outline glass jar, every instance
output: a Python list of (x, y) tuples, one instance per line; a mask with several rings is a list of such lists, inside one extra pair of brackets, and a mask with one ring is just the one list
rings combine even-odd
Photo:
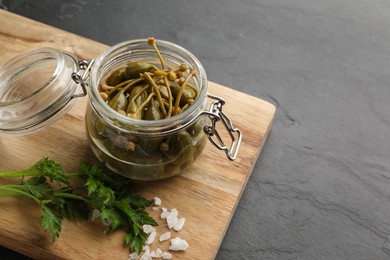
[(79, 87), (71, 78), (72, 73), (78, 70), (78, 60), (74, 55), (51, 48), (39, 48), (22, 54), (10, 60), (0, 68), (0, 132), (13, 135), (21, 135), (33, 132), (42, 128), (61, 117), (72, 107), (77, 99)]
[[(113, 171), (134, 180), (160, 180), (177, 175), (194, 162), (202, 152), (209, 139), (217, 148), (226, 152), (227, 157), (231, 160), (235, 160), (242, 137), (241, 131), (233, 127), (232, 123), (222, 111), (223, 99), (208, 94), (207, 76), (203, 67), (195, 56), (180, 46), (169, 42), (156, 40), (156, 44), (165, 62), (167, 67), (176, 67), (183, 63), (187, 64), (190, 69), (195, 69), (196, 73), (190, 81), (198, 90), (198, 96), (189, 107), (179, 114), (165, 119), (155, 120), (145, 120), (130, 118), (113, 110), (100, 96), (99, 85), (108, 74), (130, 63), (143, 62), (159, 66), (160, 61), (153, 47), (149, 45), (147, 39), (126, 41), (110, 48), (95, 60), (87, 61), (78, 61), (73, 55), (49, 48), (43, 48), (26, 53), (10, 61), (0, 69), (0, 79), (4, 86), (0, 85), (0, 131), (9, 134), (23, 134), (38, 130), (65, 113), (72, 105), (74, 99), (88, 93), (89, 100), (85, 116), (87, 137), (94, 154)], [(19, 126), (17, 122), (24, 122), (26, 117), (23, 113), (17, 114), (18, 107), (36, 107), (37, 99), (43, 103), (47, 102), (48, 106), (35, 111), (30, 115), (32, 123)], [(216, 122), (222, 122), (230, 137), (229, 146), (225, 145), (216, 127)], [(35, 90), (28, 89), (28, 94), (12, 95), (18, 89), (26, 89), (26, 84), (20, 82), (32, 80), (38, 85)], [(47, 99), (42, 99), (43, 92), (48, 92), (52, 96)], [(30, 78), (37, 74), (43, 79)], [(51, 64), (47, 69), (39, 65)], [(48, 73), (37, 73), (38, 69)], [(78, 86), (82, 87), (83, 92), (78, 91)], [(208, 99), (213, 100), (209, 106)], [(6, 96), (16, 96), (11, 99)]]

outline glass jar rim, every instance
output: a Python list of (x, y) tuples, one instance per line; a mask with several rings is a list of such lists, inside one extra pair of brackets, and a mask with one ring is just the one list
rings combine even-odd
[(30, 57), (34, 55), (38, 56), (48, 54), (56, 60), (56, 67), (53, 73), (47, 81), (34, 91), (23, 97), (17, 100), (7, 101), (0, 101), (0, 107), (8, 106), (14, 104), (18, 102), (22, 102), (32, 97), (40, 91), (41, 91), (59, 74), (60, 70), (63, 65), (64, 61), (62, 56), (60, 52), (56, 49), (48, 47), (42, 47), (44, 48), (39, 48), (27, 51), (7, 61), (5, 64), (1, 66), (0, 71), (0, 78), (4, 77), (2, 76), (9, 77), (13, 75), (11, 74), (18, 73), (17, 70), (23, 69), (19, 65), (23, 60)]
[[(200, 80), (199, 85), (200, 91), (198, 96), (192, 105), (187, 109), (178, 115), (163, 119), (157, 120), (144, 120), (131, 118), (114, 111), (100, 96), (98, 88), (100, 78), (99, 75), (99, 69), (107, 62), (106, 59), (116, 52), (122, 50), (119, 54), (114, 55), (114, 57), (109, 59), (110, 60), (114, 59), (121, 55), (131, 55), (134, 50), (130, 50), (133, 48), (135, 49), (140, 46), (144, 46), (143, 51), (148, 43), (148, 39), (134, 39), (136, 40), (125, 41), (111, 47), (96, 59), (90, 73), (90, 84), (89, 88), (90, 92), (89, 96), (93, 109), (101, 116), (106, 119), (111, 118), (107, 123), (114, 124), (115, 119), (120, 121), (124, 125), (131, 125), (135, 132), (140, 133), (157, 133), (162, 131), (166, 131), (171, 127), (177, 126), (178, 122), (183, 123), (191, 121), (201, 113), (199, 109), (207, 98), (208, 89), (206, 72), (203, 66), (197, 58), (190, 52), (184, 48), (176, 44), (164, 40), (154, 39), (158, 48), (165, 48), (173, 50), (191, 62), (190, 66), (193, 66), (196, 70)], [(149, 46), (151, 50), (153, 50), (153, 46)]]
[[(40, 129), (63, 116), (75, 103), (70, 101), (78, 86), (71, 78), (70, 73), (76, 70), (78, 59), (72, 54), (49, 47), (41, 47), (24, 52), (12, 58), (0, 67), (0, 132), (13, 135), (19, 135), (28, 134)], [(18, 86), (19, 81), (27, 79), (33, 80), (36, 75), (44, 75), (31, 91), (22, 90), (23, 85)], [(11, 92), (19, 91), (23, 94), (16, 95)], [(50, 101), (46, 98), (50, 95)], [(44, 102), (43, 99), (50, 102)]]

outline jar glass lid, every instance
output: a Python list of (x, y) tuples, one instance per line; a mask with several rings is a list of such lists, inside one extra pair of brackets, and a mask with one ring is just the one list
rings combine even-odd
[(10, 60), (0, 68), (0, 132), (7, 134), (20, 135), (30, 133), (40, 129), (50, 123), (63, 116), (75, 103), (73, 97), (79, 86), (72, 79), (72, 73), (78, 70), (78, 61), (76, 57), (71, 54), (62, 52), (52, 48), (39, 48), (24, 53)]

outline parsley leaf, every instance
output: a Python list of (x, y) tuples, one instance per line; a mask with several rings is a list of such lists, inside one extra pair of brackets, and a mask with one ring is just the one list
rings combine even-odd
[(119, 211), (114, 207), (103, 208), (102, 210), (100, 214), (101, 214), (101, 218), (107, 223), (107, 227), (106, 232), (109, 233), (113, 232), (114, 231), (123, 226), (126, 221), (120, 211)]
[(147, 238), (147, 236), (145, 232), (140, 233), (134, 230), (134, 226), (129, 226), (127, 230), (126, 234), (124, 238), (124, 242), (125, 246), (130, 246), (130, 248), (131, 248), (139, 254), (141, 253), (145, 242)]
[(75, 220), (82, 219), (87, 220), (89, 216), (89, 213), (88, 206), (85, 201), (75, 199), (67, 198), (57, 198), (63, 200), (62, 215), (67, 217), (67, 218)]
[(46, 182), (46, 178), (42, 176), (35, 176), (30, 178), (26, 181), (22, 180), (21, 183), (21, 187), (24, 191), (29, 193), (37, 198), (41, 198), (45, 196), (51, 195), (53, 191), (52, 187)]
[(58, 238), (61, 231), (61, 224), (63, 219), (63, 215), (61, 214), (61, 210), (59, 210), (62, 206), (60, 202), (60, 204), (52, 201), (46, 201), (41, 204), (41, 222), (43, 227), (45, 231), (49, 230), (50, 234), (51, 237), (53, 241), (57, 238)]
[(30, 170), (34, 170), (36, 169), (42, 176), (46, 176), (50, 178), (51, 181), (55, 180), (58, 184), (62, 183), (69, 184), (69, 177), (65, 175), (64, 171), (61, 166), (52, 160), (50, 160), (46, 157), (44, 158), (43, 158), (30, 168)]

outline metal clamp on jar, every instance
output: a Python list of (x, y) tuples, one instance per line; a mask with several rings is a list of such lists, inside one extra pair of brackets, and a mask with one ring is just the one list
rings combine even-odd
[[(49, 123), (63, 116), (72, 106), (76, 98), (84, 96), (88, 93), (89, 101), (85, 115), (87, 134), (91, 147), (96, 156), (112, 170), (133, 180), (155, 180), (167, 178), (178, 174), (194, 162), (202, 152), (208, 139), (219, 149), (224, 151), (230, 160), (235, 160), (242, 138), (242, 132), (233, 126), (232, 122), (222, 110), (225, 103), (222, 98), (208, 94), (207, 78), (204, 68), (195, 56), (181, 47), (169, 42), (156, 40), (160, 56), (156, 55), (156, 49), (148, 43), (147, 38), (120, 43), (110, 48), (96, 59), (89, 61), (79, 61), (74, 55), (49, 48), (41, 48), (27, 52), (7, 62), (0, 70), (0, 132), (15, 135), (27, 134), (40, 129)], [(195, 72), (189, 83), (196, 89), (197, 97), (179, 113), (156, 120), (146, 120), (121, 113), (113, 109), (101, 95), (101, 85), (111, 73), (132, 64), (147, 63), (159, 70), (162, 58), (167, 67), (176, 67), (184, 63)], [(228, 133), (230, 140), (224, 141), (218, 129), (218, 124)], [(153, 97), (153, 88), (148, 93)], [(125, 97), (130, 98), (128, 92)], [(211, 102), (208, 106), (208, 97)]]

